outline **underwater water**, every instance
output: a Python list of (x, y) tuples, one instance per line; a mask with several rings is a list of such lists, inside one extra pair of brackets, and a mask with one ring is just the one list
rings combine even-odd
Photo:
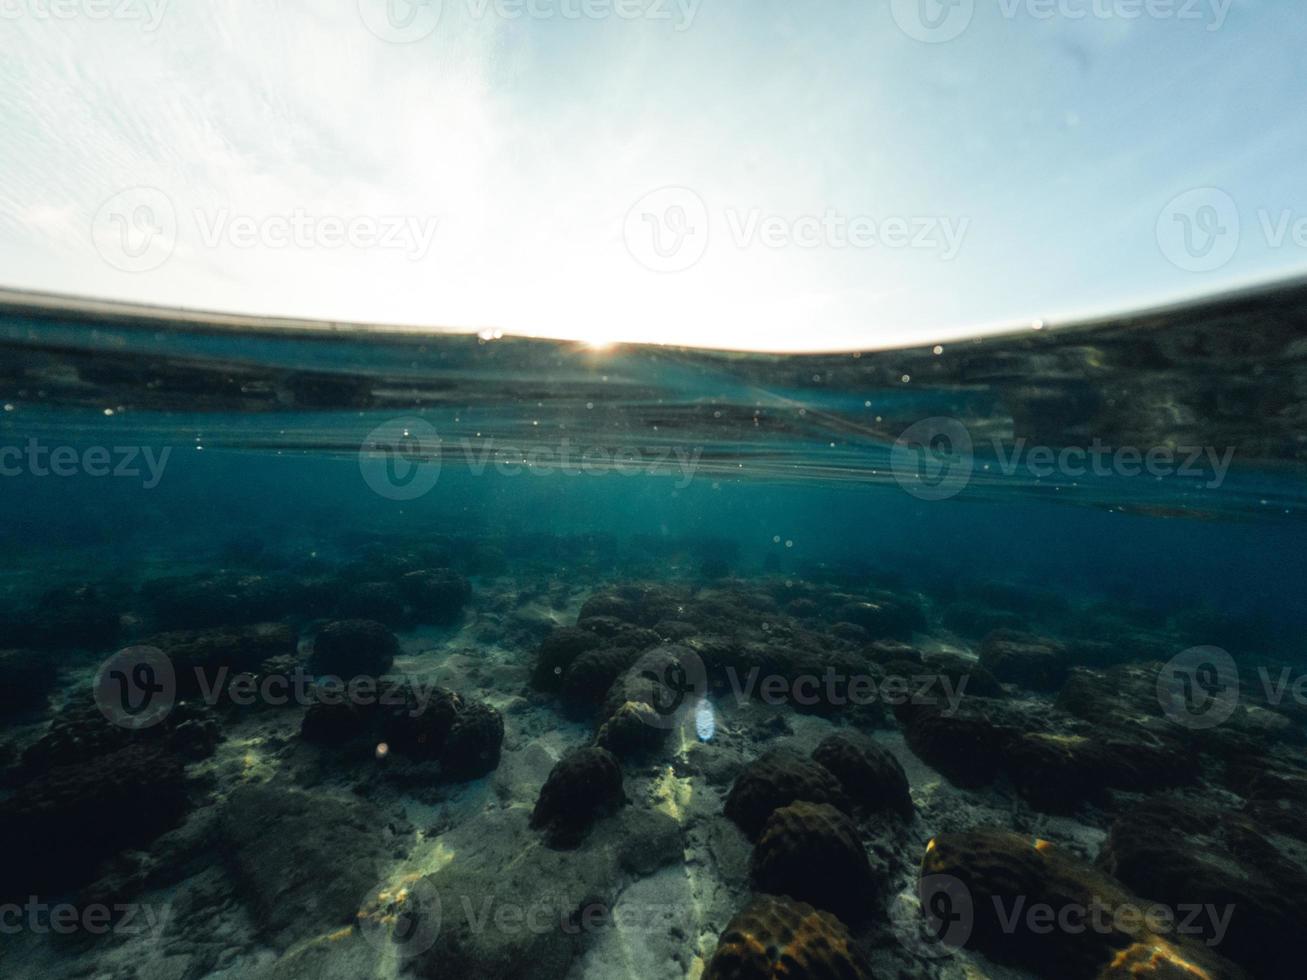
[(905, 351), (778, 356), (505, 339), (230, 330), (128, 313), (53, 310), (12, 296), (0, 312), (0, 840), (0, 968), (6, 976), (151, 980), (337, 978), (1279, 977), (1298, 964), (1297, 927), (1307, 920), (1307, 499), (1307, 289), (1291, 287), (1095, 324)]

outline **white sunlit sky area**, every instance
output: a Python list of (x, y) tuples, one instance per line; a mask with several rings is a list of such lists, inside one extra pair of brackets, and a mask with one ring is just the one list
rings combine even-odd
[(818, 3), (767, 0), (0, 0), (0, 286), (222, 311), (524, 334), (784, 350), (887, 346), (1138, 307), (1299, 274), (1307, 267), (1307, 18), (1300, 0), (876, 0)]

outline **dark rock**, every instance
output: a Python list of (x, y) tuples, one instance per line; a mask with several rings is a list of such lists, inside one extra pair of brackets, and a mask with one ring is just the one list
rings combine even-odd
[(37, 652), (22, 650), (2, 650), (0, 654), (0, 718), (10, 718), (44, 713), (48, 705), (48, 696), (58, 680), (58, 668), (50, 657)]
[(266, 940), (283, 950), (299, 940), (352, 924), (364, 895), (379, 882), (393, 858), (394, 844), (386, 839), (384, 814), (363, 801), (316, 795), (265, 785), (244, 786), (233, 791), (220, 816), (221, 853), (241, 899), (249, 906), (252, 919)]
[(394, 628), (402, 627), (408, 624), (407, 608), (400, 587), (387, 582), (362, 582), (346, 586), (341, 592), (338, 599), (338, 609), (341, 615), (349, 619), (374, 620)]
[[(950, 938), (948, 927), (941, 932), (946, 942), (960, 943), (1000, 962), (1015, 965), (1042, 975), (1079, 980), (1134, 976), (1171, 977), (1242, 978), (1242, 971), (1201, 945), (1173, 932), (1163, 936), (1151, 931), (1150, 919), (1143, 916), (1148, 904), (1130, 894), (1122, 884), (1047, 842), (999, 830), (979, 830), (939, 836), (929, 844), (920, 870), (924, 908), (933, 910), (932, 894), (948, 894), (951, 915), (970, 915), (971, 925)], [(1026, 911), (1046, 908), (1043, 920)], [(1074, 928), (1057, 928), (1055, 922), (1070, 922)], [(950, 888), (935, 892), (945, 882)]]
[(976, 602), (964, 601), (950, 604), (943, 612), (942, 623), (946, 628), (966, 637), (979, 638), (997, 630), (1006, 629), (1020, 630), (1025, 623), (1020, 616), (1014, 613), (996, 609)]
[(21, 640), (23, 644), (47, 650), (81, 649), (99, 651), (113, 650), (119, 643), (123, 634), (122, 613), (129, 594), (124, 589), (88, 584), (52, 589), (40, 598), (31, 619), (32, 628), (31, 635)]
[(580, 654), (564, 672), (560, 697), (566, 713), (571, 717), (580, 720), (593, 715), (617, 679), (630, 668), (638, 655), (637, 651), (631, 648), (602, 647)]
[(33, 894), (46, 895), (93, 880), (98, 863), (125, 848), (143, 846), (179, 821), (188, 808), (181, 760), (157, 743), (134, 743), (88, 760), (53, 767), (20, 786), (13, 797), (0, 803), (0, 838), (11, 843), (0, 885), (0, 896), (11, 898)]
[(222, 691), (235, 674), (254, 671), (267, 659), (280, 655), (294, 655), (297, 648), (297, 636), (287, 625), (276, 623), (265, 623), (250, 626), (169, 632), (155, 635), (145, 640), (142, 645), (155, 647), (167, 655), (174, 666), (178, 698), (199, 697), (210, 691)]
[(956, 785), (965, 788), (977, 788), (991, 783), (997, 776), (1009, 744), (1019, 732), (996, 718), (1001, 717), (995, 705), (978, 698), (970, 698), (963, 701), (956, 711), (930, 706), (902, 706), (896, 710), (908, 745), (917, 756), (940, 772)]
[(907, 778), (900, 763), (891, 753), (872, 740), (858, 733), (842, 732), (825, 738), (813, 753), (813, 759), (836, 776), (849, 799), (858, 807), (868, 812), (892, 812), (911, 820), (914, 810)]
[(771, 814), (780, 808), (796, 802), (827, 803), (849, 813), (852, 807), (837, 778), (818, 763), (789, 748), (776, 748), (765, 753), (747, 766), (736, 779), (725, 803), (725, 815), (738, 826), (751, 841), (756, 841)]
[(471, 586), (466, 578), (448, 569), (438, 570), (419, 570), (408, 573), (400, 580), (402, 590), (411, 608), (414, 622), (445, 626), (459, 622), (464, 608), (471, 599)]
[(602, 642), (599, 636), (587, 630), (574, 627), (563, 627), (553, 631), (544, 641), (537, 652), (535, 668), (532, 677), (532, 684), (537, 690), (557, 692), (562, 686), (564, 673), (574, 660), (582, 654), (599, 646)]
[(786, 897), (758, 895), (729, 922), (704, 973), (704, 980), (872, 980), (871, 968), (855, 945), (846, 928), (835, 916)]
[(308, 665), (314, 674), (337, 676), (347, 681), (360, 676), (378, 677), (390, 671), (399, 648), (398, 640), (386, 626), (379, 622), (367, 620), (346, 620), (327, 623), (314, 639), (312, 656)]
[(864, 923), (875, 906), (883, 897), (885, 883), (875, 881), (855, 824), (848, 816), (829, 804), (798, 802), (774, 810), (765, 824), (752, 856), (750, 874), (757, 891), (788, 896), (834, 913), (844, 922), (854, 924)]
[(568, 754), (555, 765), (541, 790), (531, 816), (531, 828), (543, 830), (548, 846), (563, 849), (577, 846), (595, 821), (621, 806), (625, 800), (621, 767), (616, 757), (604, 748), (585, 747)]
[(471, 702), (463, 705), (457, 713), (449, 730), (440, 758), (442, 776), (449, 780), (463, 782), (479, 778), (496, 769), (499, 764), (505, 731), (503, 717), (497, 709), (483, 703)]
[(1289, 976), (1298, 970), (1297, 931), (1307, 919), (1307, 847), (1302, 842), (1268, 832), (1246, 814), (1224, 812), (1207, 805), (1180, 799), (1156, 798), (1145, 801), (1114, 822), (1099, 859), (1102, 867), (1144, 898), (1176, 906), (1196, 904), (1231, 912), (1225, 936), (1217, 935), (1211, 915), (1197, 917), (1204, 941), (1216, 945), (1216, 950), (1259, 976)]
[(1070, 665), (1065, 647), (1056, 640), (1008, 630), (1001, 630), (988, 635), (983, 642), (980, 655), (980, 663), (989, 670), (998, 681), (1015, 684), (1036, 691), (1057, 691), (1064, 683)]

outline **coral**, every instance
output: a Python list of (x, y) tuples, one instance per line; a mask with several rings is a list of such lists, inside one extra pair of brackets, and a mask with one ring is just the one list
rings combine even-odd
[(875, 881), (855, 824), (848, 816), (829, 804), (797, 802), (774, 811), (766, 822), (751, 859), (751, 874), (756, 890), (773, 894), (782, 894), (832, 912), (846, 923), (860, 924), (883, 895), (883, 883)]
[(729, 922), (704, 973), (704, 980), (871, 980), (872, 972), (863, 955), (855, 946), (845, 926), (832, 915), (786, 897), (759, 895)]
[(542, 788), (531, 816), (531, 827), (543, 831), (547, 842), (552, 848), (575, 847), (597, 819), (621, 805), (625, 801), (621, 765), (611, 752), (599, 747), (584, 747), (567, 755), (554, 766)]
[(778, 748), (766, 752), (747, 766), (737, 778), (725, 802), (725, 815), (737, 825), (752, 842), (757, 840), (770, 816), (778, 809), (796, 802), (828, 803), (848, 813), (852, 808), (837, 778), (818, 763), (789, 748)]

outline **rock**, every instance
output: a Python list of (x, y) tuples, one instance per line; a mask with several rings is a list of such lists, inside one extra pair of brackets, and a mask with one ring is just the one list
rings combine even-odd
[(0, 888), (2, 897), (52, 894), (93, 880), (98, 863), (126, 847), (141, 847), (178, 823), (188, 807), (181, 761), (159, 743), (134, 743), (83, 761), (53, 767), (20, 786), (11, 798), (0, 803), (0, 838), (11, 843)]
[[(1173, 929), (1161, 934), (1153, 931), (1155, 918), (1145, 914), (1152, 907), (1129, 893), (1122, 884), (1049, 843), (998, 829), (941, 835), (930, 842), (921, 865), (922, 907), (940, 916), (941, 935), (946, 944), (962, 944), (996, 960), (1044, 975), (1086, 980), (1120, 974), (1123, 951), (1130, 961), (1146, 962), (1140, 953), (1147, 948), (1158, 958), (1141, 976), (1220, 978), (1226, 980), (1243, 977), (1237, 967)], [(948, 896), (942, 911), (934, 898)]]
[(971, 601), (961, 601), (950, 604), (943, 612), (942, 622), (945, 627), (963, 636), (977, 638), (1001, 629), (1020, 629), (1025, 624), (1019, 615)]
[(1003, 757), (1017, 732), (993, 719), (994, 710), (980, 699), (968, 698), (955, 712), (930, 706), (897, 712), (904, 729), (907, 744), (917, 756), (961, 788), (977, 788), (993, 782), (1001, 769)]
[(144, 639), (142, 645), (157, 648), (168, 656), (174, 666), (178, 698), (199, 697), (210, 691), (223, 691), (235, 674), (254, 671), (267, 659), (282, 655), (293, 656), (297, 648), (297, 635), (286, 625), (278, 623), (265, 623), (246, 626), (167, 632)]
[(898, 760), (888, 751), (866, 736), (851, 732), (842, 732), (825, 738), (813, 753), (812, 759), (835, 775), (848, 798), (859, 808), (869, 813), (892, 812), (910, 821), (914, 812), (907, 776)]
[(548, 846), (561, 849), (578, 845), (594, 822), (622, 805), (625, 800), (621, 767), (616, 757), (604, 748), (585, 747), (568, 754), (555, 765), (542, 788), (531, 816), (531, 828), (543, 830)]
[(385, 816), (372, 805), (356, 799), (339, 799), (265, 785), (245, 785), (232, 792), (218, 821), (223, 857), (239, 897), (248, 905), (252, 918), (267, 941), (282, 951), (304, 938), (348, 926), (354, 921), (361, 899), (374, 887), (393, 858), (394, 843), (387, 840)]
[(582, 720), (593, 715), (617, 679), (630, 668), (638, 655), (636, 650), (626, 647), (611, 648), (605, 646), (585, 652), (578, 656), (566, 670), (562, 680), (560, 696), (565, 712), (571, 718)]
[(499, 765), (505, 732), (503, 717), (498, 710), (484, 703), (468, 702), (455, 715), (440, 756), (442, 778), (454, 781), (464, 782), (479, 778), (496, 769)]
[(110, 651), (118, 645), (122, 636), (122, 610), (128, 599), (127, 590), (108, 586), (86, 584), (53, 589), (41, 597), (30, 620), (31, 633), (18, 641), (22, 644), (44, 650), (82, 649), (96, 651)]
[[(52, 767), (77, 764), (116, 751), (129, 744), (158, 742), (183, 748), (183, 755), (190, 759), (202, 758), (211, 754), (221, 737), (220, 725), (213, 711), (204, 702), (194, 699), (177, 702), (169, 713), (157, 725), (133, 732), (110, 722), (101, 711), (91, 691), (83, 691), (71, 699), (56, 713), (46, 732), (25, 750), (22, 758), (23, 766), (28, 772), (39, 773)], [(177, 730), (192, 723), (183, 733)]]
[(48, 696), (58, 680), (58, 668), (50, 657), (33, 651), (21, 650), (2, 650), (0, 654), (0, 718), (6, 719), (44, 713), (48, 706)]
[(914, 632), (926, 629), (927, 623), (924, 613), (919, 604), (910, 599), (887, 592), (881, 592), (862, 600), (847, 602), (833, 612), (832, 617), (835, 621), (852, 623), (864, 629), (870, 639), (892, 639), (909, 640)]
[(1200, 916), (1194, 921), (1203, 928), (1202, 941), (1215, 944), (1216, 950), (1259, 976), (1286, 976), (1296, 972), (1300, 958), (1297, 930), (1307, 919), (1307, 847), (1302, 842), (1267, 831), (1248, 815), (1228, 812), (1180, 798), (1150, 798), (1119, 818), (1112, 826), (1099, 860), (1102, 867), (1144, 898), (1177, 906), (1184, 904), (1210, 905), (1231, 913), (1224, 936), (1216, 934), (1211, 916)]
[(407, 607), (400, 587), (389, 582), (363, 582), (347, 585), (341, 591), (337, 601), (339, 613), (347, 619), (373, 620), (394, 628), (402, 627), (408, 624)]
[(875, 880), (856, 826), (848, 816), (830, 805), (797, 802), (774, 811), (765, 824), (752, 856), (750, 872), (756, 891), (787, 896), (834, 913), (845, 923), (857, 925), (865, 922), (873, 909), (883, 898), (885, 884)]
[(356, 619), (330, 622), (315, 637), (309, 667), (314, 674), (337, 676), (347, 681), (360, 676), (379, 677), (389, 671), (399, 650), (398, 639), (386, 626), (377, 621)]
[(730, 921), (719, 940), (718, 946), (704, 973), (704, 980), (871, 980), (872, 972), (864, 957), (854, 944), (846, 928), (835, 916), (786, 897), (759, 895)]
[(601, 641), (599, 636), (587, 630), (574, 627), (563, 627), (553, 631), (544, 641), (537, 652), (535, 668), (532, 675), (532, 685), (538, 690), (556, 692), (562, 687), (564, 673), (581, 654), (600, 646)]
[(563, 980), (571, 973), (593, 934), (610, 927), (614, 906), (631, 869), (650, 866), (656, 856), (680, 860), (673, 842), (679, 839), (679, 827), (668, 817), (626, 807), (610, 819), (599, 822), (591, 830), (585, 847), (564, 851), (540, 846), (539, 839), (527, 826), (521, 809), (492, 812), (484, 816), (484, 829), (474, 840), (457, 847), (456, 859), (409, 890), (441, 910), (440, 926), (429, 947), (413, 960), (416, 974), (425, 978), (477, 977), (481, 980)]
[(919, 667), (907, 676), (933, 678), (932, 695), (942, 700), (947, 691), (971, 697), (1002, 698), (1006, 696), (998, 680), (983, 664), (960, 655), (949, 653), (932, 653), (923, 656), (924, 669)]
[(779, 808), (801, 801), (812, 803), (828, 803), (847, 813), (852, 807), (837, 778), (822, 766), (790, 748), (779, 748), (768, 751), (748, 765), (737, 778), (725, 802), (725, 815), (741, 829), (749, 840), (756, 842), (770, 816)]
[(472, 594), (471, 586), (466, 578), (448, 569), (435, 570), (420, 570), (407, 573), (400, 580), (401, 589), (411, 608), (413, 621), (419, 623), (447, 626), (458, 622)]
[(1066, 648), (1056, 640), (1010, 630), (999, 630), (987, 635), (982, 645), (979, 663), (987, 668), (998, 681), (1017, 685), (1032, 690), (1049, 692), (1058, 690), (1064, 682), (1070, 665)]

